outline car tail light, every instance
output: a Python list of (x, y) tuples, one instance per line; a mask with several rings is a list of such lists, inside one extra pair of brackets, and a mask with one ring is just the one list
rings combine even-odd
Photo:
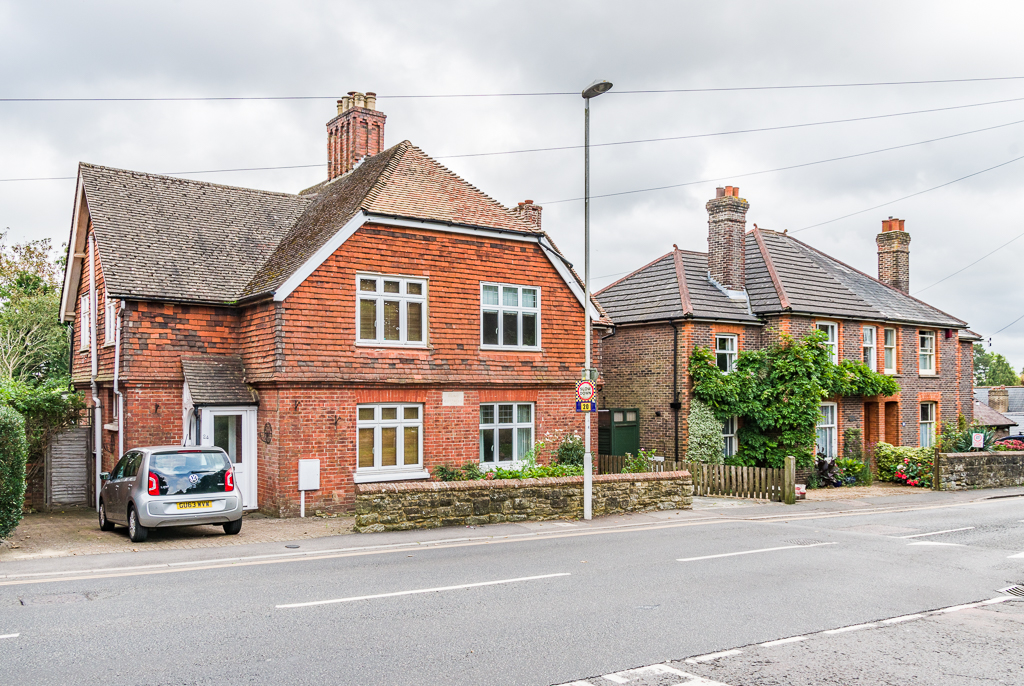
[(225, 474), (225, 491), (230, 491), (234, 490), (234, 481), (233, 470), (229, 469)]
[(154, 473), (150, 472), (148, 476), (148, 494), (152, 496), (159, 496), (159, 482), (156, 475)]

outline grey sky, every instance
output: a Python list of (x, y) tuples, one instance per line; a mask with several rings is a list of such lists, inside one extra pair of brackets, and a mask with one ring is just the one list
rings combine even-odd
[[(216, 2), (0, 2), (0, 97), (125, 97), (327, 95), (374, 89), (387, 116), (387, 145), (407, 138), (433, 156), (582, 144), (582, 100), (577, 96), (452, 99), (393, 99), (387, 95), (414, 94), (578, 91), (596, 77), (612, 80), (616, 91), (593, 101), (592, 142), (597, 143), (757, 128), (1024, 98), (1024, 80), (983, 83), (642, 95), (616, 93), (627, 90), (1024, 76), (1019, 40), (1024, 7), (1012, 2), (820, 2), (816, 1), (594, 2)], [(742, 178), (741, 174), (847, 155), (1024, 120), (1024, 101), (844, 124), (594, 149), (592, 193), (604, 194), (727, 176), (752, 204), (747, 220), (765, 228), (795, 230), (878, 205), (1024, 155), (1022, 124), (844, 161)], [(0, 103), (0, 178), (74, 175), (78, 161), (156, 172), (324, 163), (326, 122), (335, 111), (331, 100), (282, 102)], [(876, 271), (874, 236), (889, 215), (903, 218), (911, 235), (911, 290), (914, 294), (1024, 232), (1014, 199), (1024, 176), (1023, 160), (935, 191), (797, 234), (799, 238), (873, 275)], [(678, 246), (706, 251), (706, 202), (725, 181), (594, 200), (593, 275), (596, 288)], [(545, 203), (544, 226), (573, 261), (582, 259), (582, 202), (562, 202), (582, 195), (582, 151), (578, 150), (446, 159), (445, 164), (506, 205), (528, 198)], [(964, 320), (986, 337), (1024, 313), (1016, 279), (1023, 238), (919, 297)], [(67, 239), (75, 184), (71, 181), (0, 182), (0, 228), (9, 227), (11, 241), (51, 236), (58, 244)], [(325, 168), (195, 175), (198, 180), (296, 192), (324, 178)], [(1024, 364), (1024, 319), (992, 339), (1014, 366)]]

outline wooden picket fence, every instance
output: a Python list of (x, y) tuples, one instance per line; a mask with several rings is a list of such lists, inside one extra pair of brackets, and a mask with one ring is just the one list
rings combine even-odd
[[(694, 496), (729, 496), (743, 498), (778, 501), (786, 501), (787, 491), (794, 491), (792, 476), (787, 484), (785, 469), (778, 469), (724, 465), (713, 465), (694, 462), (676, 461), (666, 458), (650, 462), (650, 472), (657, 472), (684, 470), (689, 471), (693, 479)], [(625, 462), (625, 456), (598, 455), (598, 474), (621, 473)]]

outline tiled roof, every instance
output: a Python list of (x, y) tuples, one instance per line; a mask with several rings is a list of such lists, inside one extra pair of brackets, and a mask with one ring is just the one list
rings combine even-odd
[(729, 299), (708, 277), (707, 254), (676, 250), (681, 259), (691, 310), (684, 309), (672, 252), (598, 292), (597, 297), (615, 323), (633, 323), (691, 316), (695, 318), (723, 319), (744, 322), (757, 321), (757, 317), (787, 311), (812, 315), (913, 323), (958, 329), (967, 326), (964, 322), (885, 284), (791, 237), (771, 231), (757, 229), (747, 233), (745, 241), (746, 289), (749, 303)]
[[(1024, 386), (1007, 386), (1006, 389), (1008, 393), (1008, 413), (1024, 413)], [(988, 397), (989, 387), (974, 387), (974, 399), (988, 405)]]
[(181, 362), (183, 371), (193, 403), (197, 405), (246, 405), (255, 403), (254, 392), (246, 385), (243, 363), (238, 356), (226, 355), (199, 355), (182, 357)]
[(254, 273), (311, 202), (295, 195), (246, 189), (84, 164), (80, 170), (108, 293), (115, 297), (160, 298), (206, 302), (229, 302), (237, 299)]
[[(723, 319), (754, 323), (758, 320), (749, 313), (746, 303), (730, 299), (708, 279), (707, 254), (685, 251), (673, 251), (595, 294), (597, 299), (614, 322), (620, 324), (676, 318), (689, 314), (696, 318)], [(676, 266), (675, 254), (679, 254), (691, 308), (685, 312)]]
[(973, 416), (976, 421), (985, 426), (998, 427), (1005, 427), (1017, 425), (1016, 421), (996, 411), (986, 404), (973, 400)]
[(223, 303), (273, 292), (361, 210), (384, 215), (537, 234), (539, 230), (406, 141), (367, 159), (346, 175), (310, 188), (298, 195), (260, 191), (83, 164), (80, 168), (90, 213), (96, 233), (102, 267), (112, 296)]

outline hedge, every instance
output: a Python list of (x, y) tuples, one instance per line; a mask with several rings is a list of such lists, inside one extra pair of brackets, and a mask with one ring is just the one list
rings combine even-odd
[(913, 465), (913, 469), (918, 476), (919, 485), (931, 485), (932, 462), (934, 457), (934, 448), (918, 448), (899, 446), (894, 446), (884, 442), (878, 442), (875, 447), (875, 457), (879, 479), (883, 481), (891, 481), (905, 482), (905, 479), (898, 479), (896, 473), (906, 465)]
[(25, 475), (27, 448), (25, 421), (22, 415), (8, 406), (0, 405), (0, 539), (5, 539), (10, 535), (21, 520), (26, 484)]

